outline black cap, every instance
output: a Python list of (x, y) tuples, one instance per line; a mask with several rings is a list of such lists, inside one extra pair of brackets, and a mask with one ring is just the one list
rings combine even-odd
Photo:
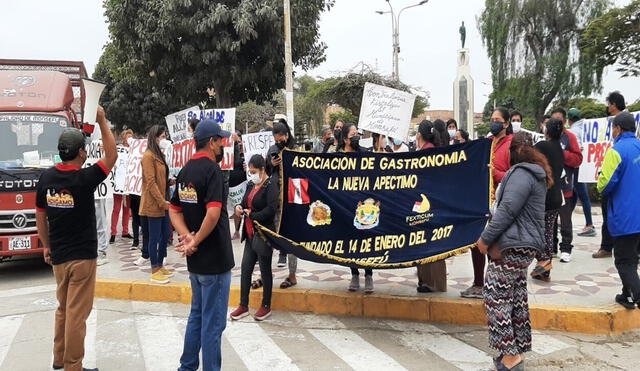
[(618, 126), (622, 129), (626, 131), (635, 131), (636, 129), (635, 120), (633, 116), (628, 112), (622, 112), (616, 116), (613, 121), (613, 126)]
[(63, 131), (59, 138), (58, 142), (58, 146), (59, 154), (61, 158), (74, 158), (77, 156), (79, 149), (85, 147), (85, 136), (81, 130), (73, 128), (68, 128)]

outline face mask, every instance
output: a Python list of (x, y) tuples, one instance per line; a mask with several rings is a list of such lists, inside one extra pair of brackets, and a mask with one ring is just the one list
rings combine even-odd
[(342, 135), (342, 130), (340, 128), (336, 128), (334, 131), (334, 138), (338, 140), (340, 140), (340, 139)]
[(351, 147), (355, 149), (358, 148), (359, 148), (359, 144), (360, 136), (357, 135), (350, 138)]
[(248, 178), (248, 180), (252, 182), (253, 184), (257, 184), (260, 182), (261, 178), (260, 174), (256, 172), (257, 173), (249, 173)]
[(497, 122), (492, 122), (490, 128), (490, 132), (491, 132), (493, 136), (497, 136), (504, 128), (503, 123)]
[(448, 133), (451, 138), (453, 138), (455, 136), (456, 132), (456, 130), (452, 129), (447, 131), (449, 132)]
[(515, 121), (511, 123), (513, 130), (514, 133), (517, 133), (521, 131), (521, 127), (522, 123), (517, 121)]
[(403, 142), (401, 139), (395, 139), (394, 137), (393, 142), (395, 146), (400, 146), (404, 143)]
[(159, 146), (162, 151), (166, 151), (166, 150), (171, 144), (171, 142), (170, 141), (166, 139), (162, 139), (159, 144)]
[(285, 148), (286, 144), (285, 142), (277, 142), (276, 145), (277, 146), (279, 150), (281, 150)]

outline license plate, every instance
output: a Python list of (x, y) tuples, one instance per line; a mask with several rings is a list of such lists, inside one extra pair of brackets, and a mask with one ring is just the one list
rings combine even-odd
[(31, 249), (31, 238), (29, 237), (18, 237), (14, 238), (10, 238), (9, 243), (9, 249), (10, 251), (17, 250), (26, 250)]

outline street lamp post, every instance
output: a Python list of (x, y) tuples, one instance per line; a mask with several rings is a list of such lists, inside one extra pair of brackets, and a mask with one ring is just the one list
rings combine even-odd
[(417, 4), (411, 5), (403, 8), (398, 12), (397, 17), (390, 2), (390, 0), (386, 0), (389, 6), (390, 11), (376, 11), (376, 13), (381, 15), (390, 13), (392, 17), (392, 35), (393, 51), (392, 55), (393, 69), (392, 75), (395, 80), (399, 82), (399, 55), (400, 51), (399, 40), (399, 23), (401, 14), (407, 9), (417, 7), (425, 4), (430, 0), (425, 0), (421, 1)]

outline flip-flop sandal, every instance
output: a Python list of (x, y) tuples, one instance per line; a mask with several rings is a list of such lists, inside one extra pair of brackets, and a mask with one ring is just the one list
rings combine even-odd
[(288, 277), (281, 283), (280, 288), (283, 289), (289, 288), (296, 285), (298, 283), (294, 282), (292, 282)]
[(261, 278), (254, 280), (251, 285), (251, 288), (255, 290), (256, 289), (263, 287), (263, 282)]

